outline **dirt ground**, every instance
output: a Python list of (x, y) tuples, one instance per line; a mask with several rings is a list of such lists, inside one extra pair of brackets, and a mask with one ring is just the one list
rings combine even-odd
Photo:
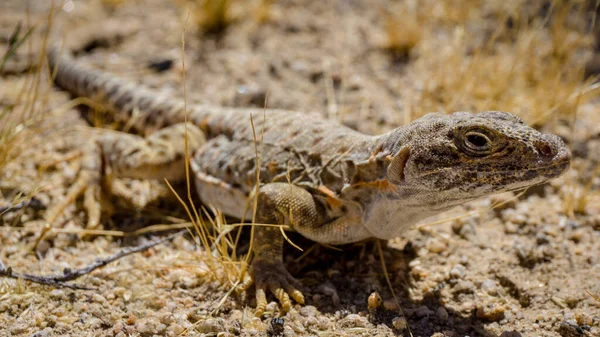
[[(429, 1), (232, 0), (225, 28), (210, 24), (200, 1), (133, 0), (55, 0), (50, 41), (60, 36), (80, 61), (181, 98), (185, 79), (188, 101), (227, 106), (262, 107), (268, 94), (267, 107), (319, 113), (366, 133), (382, 133), (431, 111), (480, 111), (486, 109), (512, 111), (539, 129), (559, 134), (572, 148), (574, 160), (568, 173), (547, 185), (534, 187), (522, 194), (503, 194), (458, 207), (383, 245), (383, 259), (397, 303), (386, 280), (376, 243), (370, 242), (333, 249), (317, 245), (296, 235), (289, 237), (307, 253), (286, 247), (287, 269), (304, 284), (307, 305), (297, 305), (281, 318), (274, 301), (263, 319), (253, 317), (253, 292), (244, 298), (233, 293), (227, 270), (231, 260), (212, 267), (209, 254), (188, 235), (143, 252), (125, 257), (73, 282), (95, 290), (58, 288), (0, 277), (0, 337), (11, 336), (396, 336), (600, 336), (600, 104), (596, 77), (600, 32), (593, 28), (595, 1)], [(21, 38), (32, 25), (37, 27), (3, 66), (0, 79), (1, 132), (14, 131), (0, 149), (0, 208), (32, 198), (45, 207), (63, 198), (77, 177), (80, 162), (68, 155), (86, 140), (93, 127), (127, 129), (104, 116), (67, 105), (72, 98), (49, 83), (47, 69), (39, 67), (38, 56), (42, 48), (52, 1), (3, 0), (0, 4), (0, 55), (5, 55), (16, 27), (21, 23)], [(124, 237), (123, 233), (158, 224), (185, 223), (189, 219), (178, 202), (162, 201), (141, 209), (115, 202), (114, 212), (103, 215), (100, 235), (83, 235), (87, 217), (80, 200), (69, 206), (32, 250), (44, 228), (44, 210), (34, 206), (3, 212), (0, 218), (0, 265), (21, 273), (50, 274), (81, 267), (128, 247), (144, 243), (164, 232)], [(367, 298), (375, 290), (383, 296), (385, 307), (369, 311)], [(128, 185), (133, 191), (149, 189), (153, 183), (133, 181)], [(182, 34), (185, 38), (185, 76), (181, 60)], [(247, 239), (241, 238), (240, 251), (247, 249)]]

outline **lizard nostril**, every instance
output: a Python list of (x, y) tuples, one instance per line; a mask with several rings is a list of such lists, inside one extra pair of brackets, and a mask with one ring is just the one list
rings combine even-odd
[(553, 157), (555, 154), (555, 152), (552, 146), (546, 142), (541, 141), (536, 144), (537, 151), (544, 156), (549, 157)]

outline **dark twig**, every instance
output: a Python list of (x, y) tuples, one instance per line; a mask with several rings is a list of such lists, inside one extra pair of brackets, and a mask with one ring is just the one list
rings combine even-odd
[(0, 265), (0, 277), (5, 277), (30, 281), (36, 283), (58, 287), (64, 287), (83, 290), (95, 290), (95, 289), (72, 284), (66, 282), (73, 280), (90, 273), (94, 270), (104, 266), (114, 261), (131, 254), (146, 250), (160, 244), (171, 240), (187, 231), (188, 230), (183, 230), (164, 238), (152, 241), (148, 243), (139, 246), (126, 248), (106, 258), (97, 260), (88, 266), (78, 269), (72, 270), (68, 268), (65, 268), (62, 274), (44, 276), (28, 274), (18, 273), (13, 272), (11, 267), (5, 267), (4, 265)]

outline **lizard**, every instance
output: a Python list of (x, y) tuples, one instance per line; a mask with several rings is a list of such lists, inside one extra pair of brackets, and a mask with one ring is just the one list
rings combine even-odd
[[(100, 99), (115, 115), (116, 119), (133, 125), (141, 134), (112, 133), (96, 140), (80, 173), (83, 178), (70, 189), (71, 198), (84, 192), (89, 213), (99, 215), (96, 192), (107, 166), (111, 177), (126, 177), (144, 179), (185, 179), (186, 164), (190, 167), (198, 194), (203, 203), (221, 210), (226, 215), (244, 220), (253, 220), (245, 210), (248, 198), (256, 198), (255, 223), (284, 225), (313, 241), (324, 244), (347, 244), (371, 238), (390, 239), (401, 236), (415, 223), (456, 206), (491, 194), (523, 189), (561, 176), (570, 167), (571, 153), (559, 136), (539, 132), (511, 113), (499, 111), (432, 113), (380, 135), (368, 135), (318, 115), (274, 109), (231, 108), (198, 104), (186, 106), (182, 100), (167, 96), (85, 65), (56, 46), (49, 49), (47, 56), (56, 84), (74, 95)], [(289, 311), (293, 301), (304, 304), (300, 283), (287, 271), (282, 258), (284, 239), (278, 227), (254, 226), (253, 253), (249, 274), (255, 286), (256, 316), (263, 316), (269, 292), (279, 301), (282, 312)], [(250, 123), (249, 115), (263, 135), (255, 144), (255, 133)], [(64, 202), (47, 211), (52, 219), (64, 206)], [(188, 138), (189, 163), (185, 163), (184, 133)], [(255, 145), (261, 148), (261, 160), (257, 160)]]

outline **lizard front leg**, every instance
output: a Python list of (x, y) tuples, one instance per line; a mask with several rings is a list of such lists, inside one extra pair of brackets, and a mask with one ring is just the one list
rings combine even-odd
[[(275, 227), (255, 226), (254, 231), (253, 247), (254, 255), (251, 267), (251, 275), (256, 287), (256, 298), (257, 302), (256, 315), (261, 317), (264, 312), (267, 304), (265, 292), (269, 291), (279, 300), (283, 313), (291, 308), (290, 295), (297, 303), (304, 304), (304, 298), (299, 289), (299, 282), (292, 277), (284, 266), (282, 255), (283, 237), (279, 228)], [(299, 187), (285, 183), (270, 183), (260, 187), (258, 194), (258, 204), (256, 212), (256, 221), (265, 224), (288, 225), (293, 228), (297, 226), (317, 226), (321, 220), (312, 196), (309, 192)]]

